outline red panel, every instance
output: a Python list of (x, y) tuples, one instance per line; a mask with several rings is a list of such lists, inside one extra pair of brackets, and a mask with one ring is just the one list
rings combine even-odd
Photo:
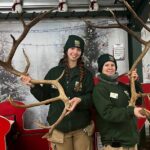
[[(15, 120), (15, 124), (17, 128), (19, 131), (20, 132), (22, 132), (23, 128), (23, 114), (25, 111), (25, 109), (23, 108), (17, 108), (12, 106), (8, 100), (6, 100), (0, 103), (0, 115), (4, 116), (8, 118), (12, 117), (13, 116)], [(16, 101), (18, 104), (23, 104), (22, 102)]]
[[(148, 83), (144, 83), (146, 84), (142, 84), (142, 88), (144, 93), (150, 93), (150, 84)], [(142, 107), (144, 107), (149, 110), (150, 110), (150, 101), (147, 96), (146, 98), (145, 96), (144, 101), (144, 106)], [(138, 119), (138, 126), (139, 130), (141, 130), (145, 123), (146, 119)]]
[(9, 120), (2, 116), (0, 116), (0, 150), (6, 150), (6, 139), (5, 141), (6, 136), (10, 129), (11, 125), (9, 121)]

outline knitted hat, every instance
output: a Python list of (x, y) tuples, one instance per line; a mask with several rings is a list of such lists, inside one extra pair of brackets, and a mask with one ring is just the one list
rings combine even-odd
[(80, 48), (83, 55), (84, 48), (84, 44), (85, 46), (84, 40), (80, 37), (76, 35), (69, 35), (68, 40), (67, 40), (65, 45), (64, 48), (64, 53), (66, 53), (69, 48), (76, 47)]
[(111, 61), (114, 62), (116, 69), (117, 71), (117, 64), (115, 59), (112, 55), (108, 54), (102, 54), (104, 55), (100, 55), (100, 57), (99, 57), (97, 62), (98, 64), (98, 71), (101, 72), (102, 72), (103, 66), (107, 61)]

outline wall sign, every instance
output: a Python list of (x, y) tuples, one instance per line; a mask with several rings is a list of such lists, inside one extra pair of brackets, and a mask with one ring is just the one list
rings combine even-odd
[(113, 49), (113, 53), (116, 60), (124, 60), (125, 58), (125, 49), (123, 44), (114, 44)]

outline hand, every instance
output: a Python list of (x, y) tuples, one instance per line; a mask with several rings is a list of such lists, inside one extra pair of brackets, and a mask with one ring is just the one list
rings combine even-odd
[(32, 80), (30, 76), (25, 75), (21, 75), (20, 78), (23, 83), (24, 84), (29, 86), (33, 86), (32, 82), (31, 84), (31, 80)]
[(138, 118), (145, 118), (147, 117), (140, 112), (142, 112), (142, 108), (140, 107), (135, 107), (134, 110), (134, 115)]
[(139, 77), (137, 73), (137, 69), (136, 69), (132, 71), (130, 75), (129, 73), (129, 76), (134, 78), (136, 81)]
[(81, 99), (77, 97), (75, 97), (70, 100), (69, 101), (70, 106), (71, 107), (67, 108), (68, 113), (67, 111), (67, 115), (68, 114), (74, 110), (77, 105), (81, 102)]

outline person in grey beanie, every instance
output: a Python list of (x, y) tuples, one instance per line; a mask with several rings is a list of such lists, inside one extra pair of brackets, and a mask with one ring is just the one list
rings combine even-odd
[[(84, 67), (84, 63), (83, 62), (82, 57), (84, 50), (84, 44), (85, 46), (84, 40), (80, 37), (76, 35), (69, 35), (64, 47), (64, 57), (60, 61), (57, 66), (49, 70), (47, 74), (44, 79), (47, 80), (55, 80), (61, 75), (64, 70), (65, 72), (62, 77), (59, 81), (64, 89), (65, 93), (69, 99), (69, 101), (72, 107), (69, 109), (70, 113), (61, 121), (53, 131), (51, 137), (49, 137), (51, 144), (52, 150), (93, 150), (93, 146), (92, 135), (94, 131), (94, 128), (91, 118), (90, 108), (92, 105), (93, 78), (92, 73)], [(44, 100), (58, 96), (58, 90), (54, 86), (46, 85), (31, 85), (30, 81), (32, 77), (26, 76), (21, 77), (22, 82), (26, 84), (31, 86), (31, 93), (40, 101)], [(47, 120), (51, 126), (59, 117), (64, 109), (64, 105), (62, 101), (56, 101), (51, 103), (49, 109)]]
[[(136, 118), (140, 117), (145, 118), (140, 112), (143, 109), (139, 107), (128, 106), (128, 104), (130, 100), (131, 93), (130, 92), (130, 86), (122, 83), (118, 81), (117, 64), (116, 60), (112, 55), (108, 54), (104, 54), (99, 57), (97, 62), (98, 64), (98, 70), (100, 74), (99, 76), (100, 78), (100, 82), (94, 87), (93, 96), (93, 100), (94, 106), (96, 110), (96, 125), (100, 133), (103, 146), (103, 150), (137, 150), (137, 146), (139, 138), (137, 127)], [(130, 75), (135, 78), (136, 87), (138, 87), (139, 86), (137, 80), (138, 80), (138, 76), (135, 69)]]

